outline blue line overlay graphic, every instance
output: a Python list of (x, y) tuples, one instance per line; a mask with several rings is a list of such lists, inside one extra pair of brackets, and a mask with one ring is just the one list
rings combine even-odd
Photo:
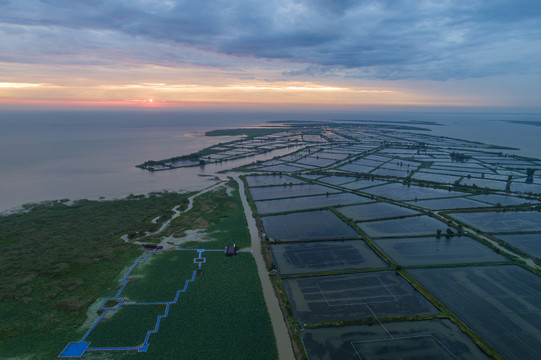
[[(163, 250), (154, 250), (148, 253), (144, 258), (136, 260), (122, 279), (123, 284), (114, 297), (104, 299), (97, 310), (103, 311), (96, 321), (84, 335), (79, 342), (70, 342), (59, 355), (58, 358), (81, 358), (86, 351), (131, 351), (146, 352), (149, 346), (149, 341), (150, 335), (158, 333), (161, 320), (167, 317), (169, 313), (170, 306), (176, 304), (181, 294), (187, 291), (189, 283), (193, 282), (196, 276), (197, 270), (192, 272), (192, 278), (185, 282), (183, 289), (177, 291), (175, 296), (172, 301), (140, 303), (126, 302), (121, 296), (122, 293), (129, 281), (127, 278), (136, 266), (141, 262), (147, 260), (150, 256), (158, 253)], [(164, 314), (158, 316), (154, 329), (147, 331), (144, 343), (139, 347), (91, 347), (91, 342), (85, 342), (85, 340), (110, 310), (118, 310), (122, 306), (148, 306), (150, 305), (166, 305)], [(198, 265), (198, 270), (201, 270), (202, 264), (206, 263), (206, 259), (201, 255), (207, 251), (218, 251), (222, 252), (224, 250), (211, 250), (199, 249), (195, 250), (187, 249), (178, 249), (177, 251), (196, 251), (198, 255), (194, 258), (193, 262)], [(109, 307), (104, 306), (109, 302), (113, 302), (115, 306)]]

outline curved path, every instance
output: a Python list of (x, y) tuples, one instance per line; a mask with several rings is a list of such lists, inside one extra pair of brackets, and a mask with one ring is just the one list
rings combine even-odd
[[(236, 176), (230, 176), (239, 184), (239, 194), (241, 199), (251, 238), (251, 248), (256, 264), (258, 273), (262, 287), (264, 297), (271, 321), (276, 341), (278, 351), (279, 359), (284, 360), (294, 360), (295, 358), (288, 331), (278, 300), (274, 292), (261, 252), (261, 245), (258, 230), (250, 207), (246, 198), (244, 183)], [(179, 210), (180, 205), (175, 206), (173, 210), (175, 213), (172, 217), (162, 224), (159, 229), (153, 232), (147, 232), (142, 239), (147, 236), (157, 234), (161, 232), (168, 227), (170, 223), (182, 213), (190, 211), (193, 207), (194, 199), (203, 194), (224, 185), (225, 181), (223, 178), (220, 182), (204, 189), (188, 198), (188, 206), (183, 211)], [(129, 242), (127, 233), (121, 237), (124, 241)], [(138, 245), (146, 244), (142, 241), (131, 242)], [(165, 247), (169, 245), (163, 242), (159, 244)]]
[[(173, 216), (163, 223), (156, 231), (152, 232), (146, 232), (144, 236), (139, 239), (143, 239), (148, 236), (157, 234), (161, 232), (168, 227), (171, 222), (182, 214), (182, 213), (190, 211), (193, 207), (194, 199), (199, 196), (203, 194), (213, 190), (219, 187), (224, 185), (224, 181), (220, 180), (219, 182), (208, 187), (200, 191), (193, 195), (188, 198), (188, 206), (183, 210), (179, 210), (180, 205), (175, 206), (172, 210), (174, 212)], [(146, 242), (138, 240), (131, 242), (128, 237), (128, 234), (126, 234), (121, 236), (121, 239), (126, 242), (130, 242), (137, 245), (142, 245)], [(159, 245), (164, 246), (164, 250), (168, 245), (162, 241)]]
[(199, 196), (203, 194), (213, 190), (223, 185), (224, 184), (223, 180), (217, 183), (208, 187), (193, 195), (188, 198), (188, 206), (182, 211), (177, 209), (182, 205), (175, 206), (172, 210), (176, 213), (162, 225), (161, 225), (159, 229), (149, 235), (157, 234), (161, 232), (168, 227), (172, 220), (178, 217), (182, 213), (190, 211), (193, 207), (194, 199)]
[(261, 245), (257, 227), (250, 207), (246, 198), (244, 183), (236, 176), (232, 176), (239, 186), (239, 194), (244, 208), (245, 216), (247, 221), (251, 239), (251, 247), (256, 263), (264, 297), (266, 302), (275, 336), (278, 350), (279, 359), (284, 360), (294, 360), (295, 358), (288, 331), (278, 300), (274, 292), (261, 252)]

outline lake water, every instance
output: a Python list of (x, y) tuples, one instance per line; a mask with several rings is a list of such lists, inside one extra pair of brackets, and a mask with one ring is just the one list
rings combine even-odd
[(16, 208), (26, 203), (65, 198), (73, 199), (88, 198), (95, 199), (100, 197), (111, 198), (163, 190), (194, 190), (204, 188), (210, 181), (200, 175), (240, 165), (240, 162), (151, 173), (138, 169), (135, 165), (151, 159), (156, 160), (190, 153), (217, 143), (234, 139), (230, 137), (206, 137), (200, 134), (210, 129), (260, 125), (270, 120), (323, 120), (334, 119), (393, 120), (405, 121), (412, 120), (435, 121), (444, 126), (423, 126), (432, 130), (433, 134), (516, 147), (521, 149), (510, 153), (541, 158), (541, 126), (508, 123), (512, 120), (541, 122), (541, 116), (533, 114), (469, 114), (364, 112), (360, 113), (282, 113), (272, 112), (262, 113), (162, 112), (158, 111), (26, 112), (10, 112), (2, 111), (0, 117), (0, 212)]

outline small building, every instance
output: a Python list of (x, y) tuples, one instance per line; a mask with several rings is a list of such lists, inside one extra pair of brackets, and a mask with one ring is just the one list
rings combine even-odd
[(142, 245), (142, 247), (145, 249), (151, 250), (158, 249), (156, 250), (163, 249), (163, 246), (162, 246), (155, 244), (150, 243), (147, 243)]
[(225, 249), (225, 253), (227, 257), (230, 257), (235, 256), (237, 251), (236, 244), (231, 244), (233, 245), (227, 245)]

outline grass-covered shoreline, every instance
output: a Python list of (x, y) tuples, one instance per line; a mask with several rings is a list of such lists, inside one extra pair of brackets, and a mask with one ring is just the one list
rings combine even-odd
[[(172, 215), (171, 208), (180, 204), (180, 210), (186, 208), (189, 195), (165, 192), (129, 197), (125, 199), (97, 201), (56, 201), (26, 206), (25, 212), (0, 217), (0, 243), (4, 248), (0, 271), (0, 359), (35, 359), (56, 358), (69, 342), (78, 342), (97, 318), (97, 306), (104, 298), (113, 297), (122, 284), (120, 280), (136, 260), (145, 254), (141, 247), (121, 239), (121, 235), (153, 232)], [(210, 358), (256, 358), (277, 359), (275, 340), (252, 255), (244, 252), (231, 260), (220, 251), (203, 255), (209, 259), (203, 266), (203, 275), (198, 277), (179, 303), (172, 306), (169, 319), (164, 319), (159, 333), (152, 336), (148, 353), (128, 352), (87, 352), (84, 358), (128, 358), (135, 356), (150, 358), (170, 357), (182, 353), (184, 358), (196, 358), (204, 353)], [(232, 182), (196, 197), (193, 208), (172, 221), (164, 232), (139, 239), (147, 242), (162, 236), (183, 236), (185, 231), (198, 229), (204, 237), (181, 245), (185, 248), (223, 249), (225, 244), (234, 243), (241, 247), (249, 246), (250, 238), (236, 182)], [(178, 254), (167, 253), (166, 259), (184, 254), (182, 265), (190, 274), (182, 277), (183, 281), (174, 281), (180, 274), (170, 274), (172, 262), (154, 262), (144, 266), (120, 296), (136, 300), (171, 301), (194, 269), (193, 258), (196, 253), (182, 251)], [(96, 330), (87, 339), (96, 345), (119, 346), (125, 337), (117, 338), (118, 326), (131, 328), (129, 323), (139, 324), (139, 310), (130, 308), (128, 312)], [(127, 336), (136, 347), (149, 329), (154, 328), (157, 315), (163, 314), (163, 308), (155, 307), (142, 308), (146, 324), (136, 326)], [(230, 348), (232, 344), (242, 344), (242, 349)]]
[(208, 161), (209, 157), (222, 151), (224, 146), (233, 149), (237, 143), (260, 136), (270, 135), (285, 130), (280, 127), (274, 127), (270, 128), (248, 128), (222, 129), (212, 130), (205, 132), (205, 136), (215, 137), (218, 136), (241, 136), (242, 138), (211, 146), (190, 154), (187, 154), (159, 160), (149, 160), (135, 166), (138, 168), (151, 171), (167, 170), (180, 167), (205, 165)]
[(188, 203), (186, 194), (170, 193), (153, 193), (147, 196), (131, 196), (127, 199), (107, 201), (78, 200), (69, 205), (64, 202), (58, 201), (28, 206), (26, 212), (0, 217), (0, 244), (2, 248), (2, 259), (0, 266), (0, 358), (23, 356), (39, 359), (56, 357), (68, 341), (73, 341), (73, 335), (85, 320), (87, 308), (106, 292), (120, 272), (142, 254), (140, 247), (121, 241), (120, 236), (132, 231), (141, 232), (154, 230), (157, 225), (150, 221), (159, 216), (163, 219), (175, 205)]

